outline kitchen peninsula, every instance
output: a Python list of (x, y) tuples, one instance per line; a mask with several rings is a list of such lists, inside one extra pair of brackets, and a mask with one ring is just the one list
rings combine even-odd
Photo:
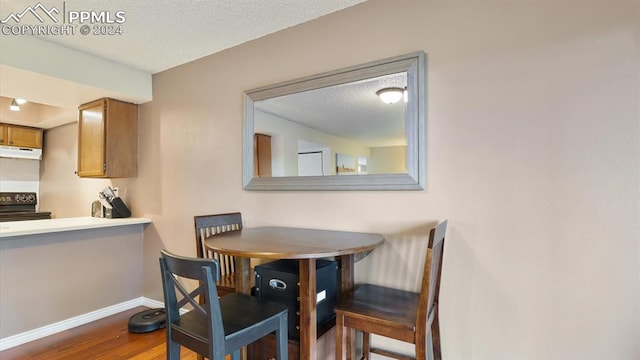
[(43, 333), (53, 333), (139, 305), (143, 294), (143, 233), (149, 229), (150, 219), (137, 218), (110, 219), (85, 217), (8, 222), (0, 222), (0, 316), (3, 320), (0, 324), (0, 350), (39, 337)]
[(49, 219), (43, 220), (17, 221), (0, 223), (0, 239), (18, 236), (55, 233), (69, 231), (93, 229), (150, 223), (152, 221), (146, 218), (120, 218), (112, 219), (89, 217), (75, 217), (71, 218)]

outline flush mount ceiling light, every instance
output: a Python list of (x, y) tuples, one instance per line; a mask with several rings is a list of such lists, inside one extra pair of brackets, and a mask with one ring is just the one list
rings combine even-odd
[(19, 105), (23, 105), (23, 104), (27, 103), (27, 100), (20, 98), (14, 98), (15, 102)]
[(10, 105), (9, 109), (12, 111), (19, 111), (20, 109), (20, 108), (16, 100), (17, 99), (13, 99)]
[(404, 97), (404, 89), (397, 87), (390, 87), (388, 88), (384, 88), (377, 91), (376, 95), (380, 97), (381, 101), (388, 104), (393, 104), (397, 102)]

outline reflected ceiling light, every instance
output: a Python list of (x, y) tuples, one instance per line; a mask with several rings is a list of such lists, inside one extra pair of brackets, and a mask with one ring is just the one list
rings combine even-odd
[(377, 91), (376, 95), (380, 97), (381, 101), (388, 104), (393, 104), (397, 102), (404, 97), (404, 89), (397, 87), (390, 87), (388, 88), (384, 88)]
[(22, 105), (26, 103), (27, 101), (27, 100), (20, 98), (15, 98), (15, 100), (18, 105)]
[(17, 99), (13, 99), (10, 105), (9, 109), (12, 111), (19, 111), (20, 109), (20, 108), (16, 100)]

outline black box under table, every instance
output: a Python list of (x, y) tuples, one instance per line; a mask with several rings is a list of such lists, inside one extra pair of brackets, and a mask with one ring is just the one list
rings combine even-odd
[[(299, 297), (299, 260), (279, 260), (256, 266), (255, 273), (256, 296), (261, 300), (277, 302), (285, 305), (289, 308), (288, 317), (288, 332), (290, 337), (299, 338), (299, 326), (300, 322), (299, 315), (300, 306)], [(336, 261), (317, 259), (316, 264), (316, 304), (317, 324), (318, 328), (334, 318), (334, 308), (337, 302), (337, 292), (338, 266)]]

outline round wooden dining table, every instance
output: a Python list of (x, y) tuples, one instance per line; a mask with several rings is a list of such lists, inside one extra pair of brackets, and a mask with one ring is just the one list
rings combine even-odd
[[(369, 252), (385, 242), (382, 234), (285, 227), (255, 227), (213, 235), (205, 239), (205, 246), (215, 252), (236, 257), (236, 291), (249, 294), (251, 290), (251, 279), (253, 275), (250, 262), (250, 258), (273, 259), (298, 259), (300, 264), (299, 269), (300, 295), (300, 360), (316, 360), (315, 346), (317, 339), (316, 306), (316, 259), (334, 256), (339, 263), (341, 290), (343, 294), (352, 290), (354, 286), (354, 254)], [(347, 341), (351, 340), (348, 333)]]

